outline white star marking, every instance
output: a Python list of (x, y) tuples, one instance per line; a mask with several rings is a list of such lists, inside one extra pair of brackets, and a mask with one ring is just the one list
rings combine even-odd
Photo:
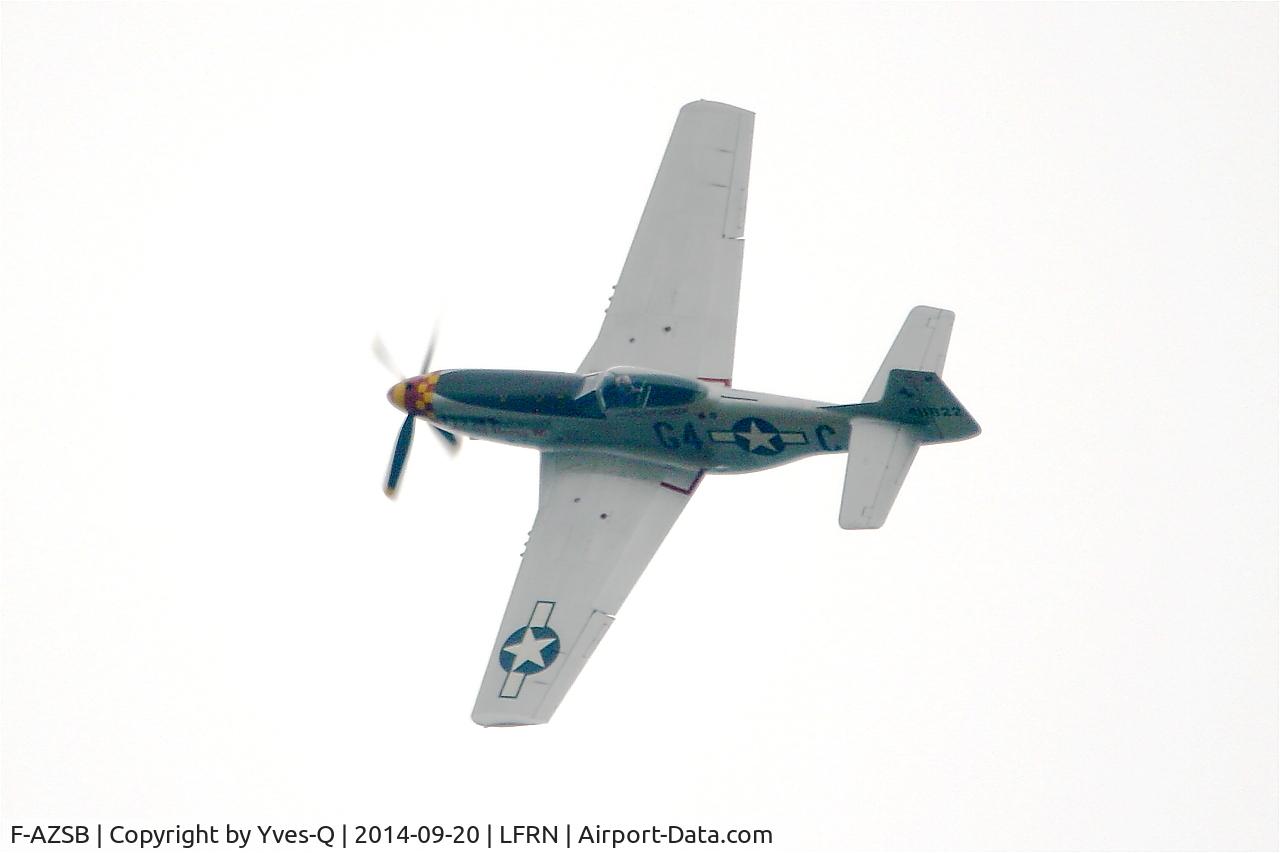
[(767, 433), (760, 431), (757, 422), (751, 421), (750, 429), (747, 433), (739, 432), (735, 435), (744, 438), (748, 441), (748, 451), (753, 451), (759, 447), (768, 447), (773, 450), (772, 441), (777, 435), (776, 433)]
[(540, 668), (544, 668), (543, 650), (546, 646), (554, 642), (555, 638), (551, 636), (540, 639), (536, 638), (532, 628), (526, 628), (522, 637), (519, 641), (504, 646), (503, 651), (512, 653), (515, 657), (510, 667), (511, 671), (515, 671), (526, 662), (531, 661)]

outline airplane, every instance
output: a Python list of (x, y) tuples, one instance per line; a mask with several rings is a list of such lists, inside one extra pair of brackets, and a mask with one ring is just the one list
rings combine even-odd
[(455, 450), (459, 434), (538, 449), (541, 453), (539, 507), (471, 716), (481, 726), (518, 726), (548, 722), (705, 474), (759, 471), (816, 454), (845, 454), (847, 461), (839, 524), (846, 529), (876, 529), (884, 523), (920, 446), (975, 437), (981, 429), (940, 379), (955, 314), (925, 305), (913, 308), (861, 402), (841, 405), (742, 390), (731, 383), (754, 113), (722, 103), (698, 100), (681, 108), (597, 339), (575, 373), (472, 369), (430, 371), (434, 334), (419, 375), (394, 384), (386, 396), (405, 416), (384, 482), (386, 495), (396, 496), (418, 419), (424, 420)]

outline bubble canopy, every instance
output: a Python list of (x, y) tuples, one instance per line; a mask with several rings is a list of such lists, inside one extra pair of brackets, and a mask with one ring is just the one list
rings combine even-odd
[(707, 395), (705, 388), (697, 381), (672, 375), (625, 367), (616, 367), (602, 372), (589, 374), (585, 377), (579, 395), (579, 400), (592, 393), (603, 411), (630, 409), (650, 409), (686, 406)]

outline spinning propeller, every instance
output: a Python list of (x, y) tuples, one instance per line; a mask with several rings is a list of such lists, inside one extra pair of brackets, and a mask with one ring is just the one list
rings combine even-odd
[[(388, 391), (388, 399), (396, 406), (406, 411), (406, 416), (398, 435), (384, 483), (384, 493), (391, 498), (395, 498), (413, 440), (417, 413), (410, 400), (417, 400), (420, 394), (427, 393), (424, 389), (431, 387), (435, 384), (428, 375), (439, 331), (434, 329), (418, 376), (408, 380), (399, 370), (386, 347), (378, 337), (373, 340), (374, 355), (379, 361), (401, 380)], [(458, 438), (453, 434), (433, 425), (433, 429), (443, 442), (451, 454), (456, 453), (460, 446)]]

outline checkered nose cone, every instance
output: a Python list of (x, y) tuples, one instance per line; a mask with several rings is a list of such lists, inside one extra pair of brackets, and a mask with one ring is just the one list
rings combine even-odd
[(434, 390), (438, 380), (438, 373), (433, 373), (426, 376), (417, 377), (398, 383), (387, 392), (388, 399), (396, 408), (411, 414), (431, 415), (432, 409), (431, 403), (434, 396)]

